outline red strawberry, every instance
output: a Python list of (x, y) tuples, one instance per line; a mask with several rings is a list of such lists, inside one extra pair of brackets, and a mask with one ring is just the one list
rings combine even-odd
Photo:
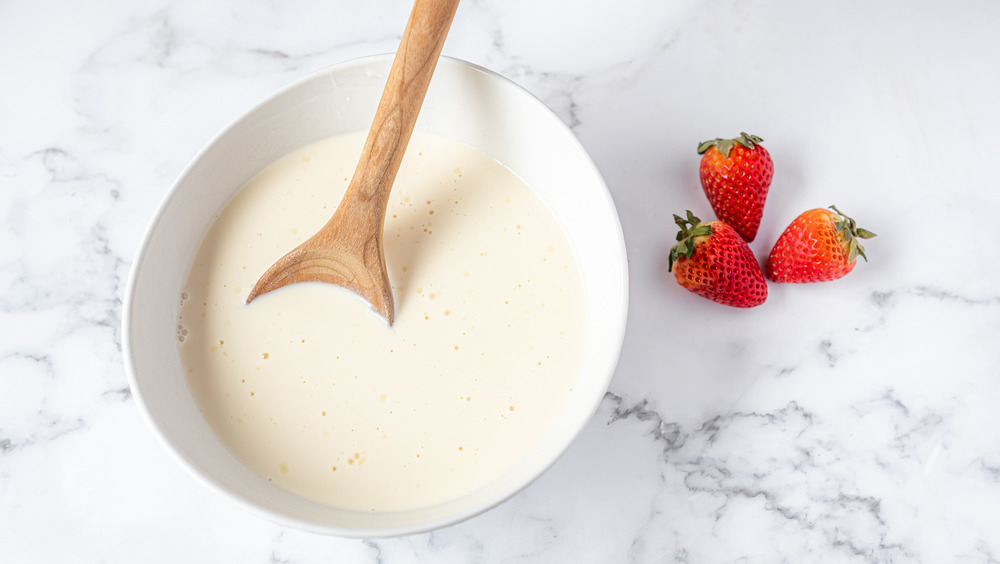
[(740, 137), (733, 139), (717, 139), (700, 143), (697, 149), (702, 156), (700, 164), (700, 180), (706, 195), (717, 218), (730, 224), (749, 243), (755, 239), (761, 220), (764, 206), (773, 175), (773, 162), (767, 150), (759, 144), (764, 140), (757, 136), (741, 133)]
[(668, 269), (673, 271), (675, 278), (682, 287), (713, 301), (730, 306), (747, 308), (759, 305), (765, 301), (767, 296), (767, 285), (760, 267), (748, 245), (730, 225), (722, 221), (702, 222), (688, 210), (686, 219), (675, 214), (674, 219), (680, 229), (677, 236), (678, 243), (671, 249)]
[(827, 281), (841, 278), (853, 269), (858, 255), (867, 260), (859, 239), (868, 239), (876, 235), (857, 226), (854, 220), (844, 215), (834, 205), (828, 209), (812, 209), (801, 214), (781, 233), (766, 262), (766, 276), (776, 282), (801, 283)]

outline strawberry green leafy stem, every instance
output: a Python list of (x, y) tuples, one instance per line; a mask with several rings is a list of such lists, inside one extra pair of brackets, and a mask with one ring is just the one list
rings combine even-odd
[(689, 210), (687, 210), (685, 219), (673, 213), (674, 221), (680, 227), (676, 238), (678, 243), (673, 246), (669, 254), (668, 265), (668, 271), (672, 271), (673, 264), (681, 257), (690, 258), (694, 251), (694, 241), (696, 237), (702, 237), (711, 235), (713, 231), (710, 224), (704, 223)]
[(761, 137), (743, 132), (741, 132), (740, 136), (733, 139), (724, 139), (718, 138), (700, 143), (697, 148), (698, 154), (703, 154), (710, 148), (714, 146), (717, 147), (724, 157), (728, 158), (731, 151), (735, 144), (741, 145), (748, 149), (753, 150), (756, 145), (764, 142)]
[(867, 263), (867, 258), (859, 239), (869, 239), (878, 235), (863, 228), (858, 227), (854, 219), (844, 214), (832, 204), (829, 208), (839, 215), (840, 219), (835, 220), (834, 224), (835, 228), (842, 236), (849, 247), (848, 251), (849, 253), (848, 262), (854, 261), (859, 254)]

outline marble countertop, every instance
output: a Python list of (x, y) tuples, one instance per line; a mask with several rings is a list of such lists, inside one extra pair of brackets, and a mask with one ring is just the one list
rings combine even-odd
[[(0, 560), (7, 562), (491, 562), (994, 563), (1000, 560), (1000, 223), (1000, 190), (991, 141), (1000, 129), (1000, 3), (983, 1), (928, 2), (623, 1), (465, 0), (443, 52), (498, 71), (534, 93), (570, 125), (603, 173), (620, 212), (630, 259), (631, 311), (620, 364), (605, 399), (584, 432), (554, 467), (524, 491), (480, 517), (431, 533), (379, 540), (347, 540), (282, 528), (233, 506), (192, 479), (158, 443), (132, 399), (123, 369), (120, 326), (125, 280), (145, 226), (176, 176), (213, 134), (277, 88), (338, 61), (395, 50), (409, 10), (409, 2), (125, 1), (8, 0), (0, 4)], [(717, 306), (682, 290), (666, 274), (665, 257), (676, 231), (671, 215), (686, 209), (711, 214), (697, 183), (697, 142), (742, 131), (759, 134), (775, 159), (776, 172), (760, 234), (751, 247), (762, 260), (783, 227), (802, 210), (834, 204), (880, 235), (867, 244), (869, 260), (843, 279), (822, 285), (772, 285), (766, 305), (746, 311)]]

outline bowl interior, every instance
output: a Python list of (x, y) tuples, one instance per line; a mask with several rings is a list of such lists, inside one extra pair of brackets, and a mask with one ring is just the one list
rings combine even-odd
[(240, 187), (277, 158), (304, 145), (338, 133), (367, 130), (371, 122), (393, 57), (385, 55), (351, 61), (312, 75), (285, 88), (232, 124), (209, 144), (183, 172), (156, 213), (133, 265), (123, 316), (126, 365), (134, 397), (163, 442), (195, 476), (247, 508), (279, 522), (314, 531), (357, 537), (408, 534), (450, 524), (488, 509), (519, 491), (545, 470), (564, 451), (592, 415), (605, 392), (616, 365), (624, 333), (627, 304), (627, 264), (620, 224), (612, 201), (598, 171), (570, 131), (541, 102), (516, 85), (484, 69), (459, 60), (441, 58), (415, 128), (457, 140), (491, 155), (523, 178), (547, 204), (566, 232), (582, 271), (588, 312), (587, 347), (574, 393), (547, 434), (525, 459), (485, 489), (434, 507), (395, 513), (368, 513), (342, 510), (308, 501), (271, 485), (232, 456), (200, 415), (182, 372), (175, 333), (181, 291), (192, 259), (213, 219)]

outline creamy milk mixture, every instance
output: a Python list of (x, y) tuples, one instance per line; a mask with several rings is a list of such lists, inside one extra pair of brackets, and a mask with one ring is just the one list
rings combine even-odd
[(582, 353), (585, 316), (580, 274), (565, 236), (547, 208), (516, 175), (479, 151), (442, 138), (415, 133), (393, 189), (386, 218), (385, 254), (396, 305), (396, 321), (391, 328), (360, 298), (337, 286), (319, 283), (292, 284), (244, 304), (249, 290), (270, 264), (317, 231), (327, 221), (345, 191), (364, 142), (364, 132), (329, 138), (282, 158), (254, 178), (220, 213), (198, 252), (184, 290), (178, 328), (181, 355), (193, 394), (207, 421), (236, 456), (266, 479), (298, 495), (335, 506), (364, 511), (395, 511), (432, 505), (472, 491), (501, 475), (535, 445), (571, 393)]

